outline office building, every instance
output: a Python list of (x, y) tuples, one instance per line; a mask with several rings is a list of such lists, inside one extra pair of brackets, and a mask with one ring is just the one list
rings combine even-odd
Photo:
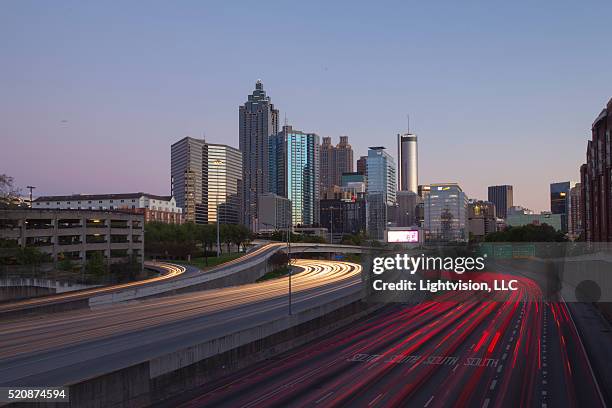
[(172, 224), (181, 224), (183, 221), (182, 209), (177, 206), (175, 198), (170, 196), (160, 196), (139, 192), (137, 193), (109, 194), (80, 194), (56, 196), (41, 196), (33, 201), (33, 208), (39, 210), (84, 210), (115, 211), (128, 212), (144, 215), (144, 222), (150, 222), (154, 221)]
[(424, 229), (426, 241), (443, 242), (464, 242), (468, 240), (468, 231), (467, 214), (468, 198), (459, 185), (455, 183), (444, 183), (440, 184), (431, 184), (431, 190), (424, 200)]
[(566, 182), (550, 183), (550, 212), (553, 214), (557, 214), (561, 215), (561, 232), (567, 232), (567, 220), (569, 205), (569, 194), (572, 182)]
[(417, 210), (418, 205), (424, 201), (420, 197), (416, 192), (410, 191), (398, 191), (396, 195), (395, 218), (394, 216), (393, 222), (396, 227), (408, 227), (419, 226), (419, 222)]
[(514, 215), (518, 215), (531, 214), (535, 213), (532, 210), (521, 206), (513, 206), (507, 209), (507, 216)]
[(568, 215), (567, 219), (568, 225), (568, 237), (572, 240), (576, 240), (580, 238), (583, 232), (582, 224), (583, 216), (582, 212), (583, 208), (582, 201), (582, 187), (581, 183), (576, 183), (570, 190), (568, 202)]
[(259, 198), (258, 215), (258, 232), (264, 232), (285, 231), (290, 228), (292, 223), (291, 210), (291, 203), (289, 199), (272, 193), (261, 194)]
[(496, 186), (488, 186), (488, 201), (495, 205), (496, 213), (498, 218), (506, 218), (507, 214), (507, 209), (513, 206), (513, 185), (498, 185)]
[(341, 177), (344, 172), (353, 172), (353, 151), (351, 146), (348, 142), (348, 136), (340, 136), (340, 142), (335, 146), (333, 145), (330, 137), (323, 137), (320, 149), (320, 169), (321, 191), (323, 192), (336, 186), (341, 186)]
[(360, 157), (357, 161), (356, 165), (356, 169), (357, 173), (367, 176), (367, 156), (360, 156)]
[(534, 225), (538, 226), (541, 225), (546, 224), (552, 227), (558, 231), (562, 231), (562, 214), (553, 214), (549, 212), (542, 212), (539, 214), (517, 214), (509, 215), (506, 219), (506, 224), (508, 227), (512, 227), (530, 225)]
[(206, 223), (206, 204), (203, 193), (207, 182), (206, 179), (207, 163), (205, 155), (205, 140), (186, 137), (171, 145), (171, 195), (176, 199), (176, 205), (183, 210), (184, 220), (188, 222)]
[(468, 229), (471, 236), (476, 240), (482, 240), (487, 235), (497, 231), (497, 223), (496, 210), (494, 204), (488, 201), (476, 200), (469, 200), (468, 205)]
[(35, 247), (42, 252), (49, 254), (53, 262), (66, 259), (82, 264), (95, 253), (102, 254), (107, 264), (127, 261), (131, 256), (142, 265), (144, 257), (144, 235), (143, 231), (144, 215), (126, 212), (99, 210), (35, 209), (25, 210), (0, 210), (0, 241), (11, 242), (20, 248)]
[(321, 227), (326, 228), (330, 234), (327, 238), (330, 243), (337, 243), (341, 241), (343, 235), (350, 234), (366, 233), (366, 203), (364, 195), (362, 194), (352, 199), (322, 199), (320, 203), (320, 223)]
[(394, 206), (396, 202), (396, 167), (394, 159), (389, 155), (384, 147), (378, 146), (369, 148), (367, 159), (367, 197), (368, 233), (372, 239), (384, 240), (384, 234), (389, 218), (389, 207)]
[(281, 132), (270, 138), (269, 165), (270, 183), (269, 188), (270, 192), (287, 198), (291, 201), (292, 211), (292, 225), (310, 226), (319, 223), (320, 180), (319, 175), (319, 136), (313, 133), (307, 133), (293, 129), (290, 125), (285, 125)]
[(418, 194), (418, 154), (417, 137), (414, 133), (397, 134), (398, 154), (398, 190), (403, 191), (410, 191)]
[(420, 197), (424, 200), (431, 190), (431, 186), (429, 185), (418, 185), (418, 190), (417, 192)]
[(587, 241), (598, 242), (608, 242), (612, 241), (612, 191), (612, 99), (610, 99), (605, 107), (596, 118), (592, 125), (591, 132), (591, 140), (588, 141), (586, 155), (586, 163), (581, 166), (582, 209), (582, 226)]
[(243, 173), (242, 182), (243, 223), (252, 230), (257, 230), (258, 199), (260, 195), (269, 192), (269, 148), (268, 144), (270, 137), (278, 133), (278, 110), (274, 108), (270, 98), (264, 91), (262, 82), (258, 80), (255, 85), (255, 89), (246, 102), (239, 109), (239, 149), (242, 153), (242, 169)]
[(204, 191), (203, 200), (207, 205), (207, 214), (206, 218), (208, 223), (217, 223), (217, 212), (219, 215), (219, 222), (223, 224), (238, 224), (242, 222), (241, 210), (242, 164), (242, 157), (241, 152), (237, 149), (226, 145), (218, 144), (206, 143), (207, 181)]

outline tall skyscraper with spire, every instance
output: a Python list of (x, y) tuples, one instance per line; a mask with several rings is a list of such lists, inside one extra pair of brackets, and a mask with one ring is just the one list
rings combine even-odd
[(243, 224), (253, 230), (257, 230), (258, 199), (260, 195), (269, 192), (269, 138), (278, 132), (279, 113), (272, 103), (270, 97), (266, 95), (261, 80), (257, 80), (254, 91), (243, 105), (239, 107), (239, 148), (242, 153), (243, 171), (242, 201), (243, 205)]
[(416, 134), (408, 133), (397, 135), (398, 151), (398, 191), (409, 191), (417, 193), (418, 187), (418, 159), (417, 138)]

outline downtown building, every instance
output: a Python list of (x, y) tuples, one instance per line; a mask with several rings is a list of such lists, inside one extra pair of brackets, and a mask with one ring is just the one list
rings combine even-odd
[(443, 183), (441, 184), (430, 184), (431, 190), (424, 200), (424, 224), (425, 240), (432, 242), (467, 242), (469, 237), (467, 213), (468, 205), (468, 198), (459, 185), (455, 183)]
[(288, 125), (284, 125), (282, 131), (270, 138), (269, 142), (268, 167), (269, 180), (268, 191), (282, 197), (289, 199), (291, 203), (292, 226), (314, 226), (319, 224), (320, 177), (319, 172), (320, 168), (319, 159), (319, 136), (314, 133), (307, 133), (294, 129)]
[(507, 210), (514, 205), (513, 202), (513, 185), (498, 185), (496, 186), (488, 186), (488, 201), (495, 205), (496, 213), (496, 217), (504, 219), (507, 217)]
[(367, 156), (360, 156), (356, 163), (356, 172), (362, 175), (367, 176)]
[(367, 159), (367, 193), (366, 197), (367, 203), (367, 230), (371, 239), (383, 240), (388, 225), (389, 217), (389, 209), (396, 204), (396, 188), (397, 184), (396, 175), (396, 165), (392, 156), (386, 151), (385, 146), (369, 147)]
[(279, 113), (264, 90), (262, 82), (258, 80), (255, 85), (255, 89), (244, 104), (239, 107), (239, 149), (242, 153), (242, 200), (243, 204), (242, 223), (253, 231), (257, 230), (258, 201), (260, 195), (270, 192), (269, 187), (270, 183), (269, 166), (270, 160), (269, 155), (270, 149), (269, 144), (270, 138), (278, 133)]
[(417, 137), (415, 134), (407, 133), (405, 134), (397, 134), (398, 162), (398, 191), (409, 191), (414, 193), (418, 193), (418, 154)]
[(182, 208), (177, 206), (175, 198), (171, 196), (161, 196), (140, 192), (135, 193), (103, 194), (79, 194), (55, 196), (41, 196), (34, 200), (32, 204), (32, 209), (43, 210), (81, 210), (114, 211), (126, 212), (144, 215), (144, 222), (159, 222), (171, 224), (179, 224), (183, 223), (183, 219)]
[(176, 200), (176, 205), (183, 209), (184, 221), (202, 224), (217, 223), (217, 211), (220, 215), (219, 222), (236, 224), (242, 221), (241, 213), (242, 205), (241, 199), (242, 175), (242, 156), (239, 150), (226, 145), (208, 143), (204, 140), (187, 137), (171, 145), (171, 191)]
[(612, 236), (612, 102), (611, 98), (605, 107), (593, 122), (591, 131), (592, 137), (587, 143), (586, 162), (580, 167), (581, 183), (582, 209), (581, 213), (582, 223), (585, 239), (592, 242), (612, 242)]
[(582, 190), (582, 183), (576, 183), (570, 190), (568, 202), (568, 215), (567, 219), (568, 231), (568, 238), (572, 240), (578, 240), (583, 234), (583, 228), (582, 223), (583, 219)]
[(569, 201), (570, 191), (572, 183), (568, 181), (566, 182), (550, 183), (550, 212), (553, 214), (557, 214), (561, 216), (561, 231), (565, 233), (568, 231), (567, 224), (567, 219), (569, 212)]
[(353, 172), (354, 167), (353, 160), (353, 151), (351, 146), (348, 142), (348, 136), (340, 136), (340, 141), (335, 147), (331, 141), (331, 137), (323, 137), (320, 148), (320, 173), (321, 191), (322, 193), (336, 186), (340, 186), (341, 182), (342, 174)]
[(487, 235), (497, 231), (497, 221), (495, 205), (491, 202), (479, 200), (468, 200), (468, 229), (470, 234), (477, 240), (482, 240)]

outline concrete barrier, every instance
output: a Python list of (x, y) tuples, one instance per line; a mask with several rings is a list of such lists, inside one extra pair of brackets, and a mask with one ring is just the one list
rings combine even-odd
[(293, 316), (283, 315), (253, 327), (243, 328), (232, 333), (227, 333), (214, 338), (204, 339), (198, 344), (187, 345), (167, 353), (113, 372), (70, 385), (70, 406), (91, 408), (106, 407), (112, 408), (133, 407), (144, 407), (172, 397), (262, 360), (274, 356), (322, 336), (367, 315), (382, 306), (362, 303), (360, 290), (356, 290), (346, 295), (324, 304), (304, 310), (299, 310)]

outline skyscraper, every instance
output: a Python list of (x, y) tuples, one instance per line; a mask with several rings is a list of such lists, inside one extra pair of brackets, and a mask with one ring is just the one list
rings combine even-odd
[(203, 201), (207, 203), (207, 223), (213, 223), (217, 221), (217, 211), (218, 209), (220, 223), (225, 224), (237, 224), (242, 221), (241, 212), (241, 199), (240, 201), (242, 182), (242, 159), (241, 152), (237, 149), (226, 145), (218, 144), (209, 144), (205, 144), (207, 163), (207, 182), (204, 194)]
[(398, 146), (398, 190), (403, 191), (409, 191), (417, 193), (418, 187), (418, 160), (417, 137), (414, 133), (397, 134)]
[(248, 100), (239, 109), (239, 148), (242, 153), (243, 184), (242, 189), (243, 211), (243, 223), (254, 231), (257, 227), (258, 196), (269, 191), (269, 148), (268, 143), (270, 137), (278, 133), (278, 111), (271, 102), (270, 97), (266, 96), (262, 83), (259, 79), (252, 94), (248, 96)]
[(571, 183), (569, 181), (567, 182), (550, 183), (550, 209), (552, 214), (561, 214), (561, 232), (567, 232), (567, 219), (569, 204), (569, 199), (570, 187)]
[(272, 193), (288, 198), (291, 202), (291, 213), (293, 225), (311, 225), (319, 223), (320, 179), (319, 172), (320, 167), (319, 160), (319, 136), (313, 133), (305, 133), (294, 129), (286, 124), (281, 131), (270, 139), (269, 165), (270, 183), (269, 188)]
[(206, 177), (205, 140), (186, 137), (171, 145), (171, 195), (175, 197), (177, 207), (183, 208), (184, 218), (186, 222), (206, 223), (206, 204), (203, 192), (206, 187)]
[(367, 214), (368, 218), (367, 223), (369, 236), (374, 239), (384, 239), (384, 233), (387, 227), (389, 207), (395, 205), (396, 201), (396, 167), (394, 159), (387, 153), (385, 147), (370, 147), (368, 152), (367, 161)]
[(431, 184), (431, 193), (424, 198), (424, 226), (426, 238), (429, 241), (455, 242), (468, 240), (468, 229), (467, 216), (468, 198), (457, 183), (445, 183), (441, 184)]
[(496, 214), (498, 218), (506, 218), (508, 209), (513, 206), (513, 185), (498, 185), (496, 186), (488, 186), (488, 201), (494, 204), (496, 210)]
[(352, 172), (354, 167), (353, 160), (353, 151), (351, 146), (348, 142), (348, 136), (340, 136), (340, 142), (334, 147), (330, 137), (323, 137), (320, 149), (320, 166), (321, 192), (331, 189), (335, 186), (340, 186), (342, 173)]
[(239, 215), (241, 206), (240, 191), (242, 175), (240, 151), (230, 146), (218, 144), (207, 144), (205, 140), (186, 137), (175, 143), (171, 147), (171, 193), (175, 198), (177, 207), (183, 208), (185, 222), (194, 222), (199, 224), (214, 223), (217, 219), (217, 205), (221, 213), (220, 222), (225, 223), (236, 223), (240, 221)]
[(367, 156), (360, 156), (360, 157), (357, 161), (357, 172), (365, 176), (367, 176)]

